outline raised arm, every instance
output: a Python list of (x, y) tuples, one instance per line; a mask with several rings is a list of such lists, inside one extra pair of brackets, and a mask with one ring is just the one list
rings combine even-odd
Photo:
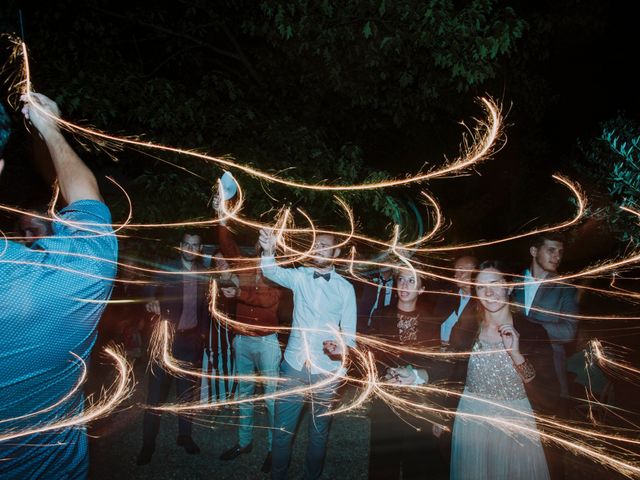
[(236, 267), (237, 260), (235, 260), (243, 257), (239, 247), (236, 242), (234, 236), (227, 226), (227, 223), (222, 206), (223, 200), (219, 192), (214, 196), (213, 203), (213, 207), (218, 218), (218, 241), (222, 255)]
[(20, 97), (24, 104), (22, 111), (25, 117), (36, 129), (45, 142), (53, 162), (62, 196), (70, 204), (79, 200), (102, 200), (97, 183), (96, 178), (67, 142), (61, 132), (55, 120), (59, 115), (59, 110), (55, 102), (42, 94), (33, 93)]
[(233, 235), (226, 225), (220, 224), (218, 227), (218, 241), (220, 246), (220, 250), (225, 259), (234, 266), (238, 263), (236, 259), (243, 258), (240, 249), (235, 240)]
[(264, 276), (270, 280), (286, 288), (293, 289), (296, 280), (298, 276), (298, 271), (292, 268), (288, 269), (283, 268), (277, 265), (274, 258), (276, 241), (275, 235), (272, 230), (265, 229), (261, 229), (259, 240), (263, 253), (260, 264)]

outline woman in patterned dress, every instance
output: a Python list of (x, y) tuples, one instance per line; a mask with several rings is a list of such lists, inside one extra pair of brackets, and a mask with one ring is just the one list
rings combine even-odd
[(457, 408), (452, 435), (451, 480), (479, 479), (496, 480), (549, 479), (549, 471), (533, 411), (548, 413), (559, 391), (553, 368), (552, 352), (545, 330), (524, 317), (513, 315), (509, 307), (509, 298), (512, 288), (504, 285), (510, 281), (505, 268), (498, 261), (486, 261), (479, 266), (476, 278), (476, 294), (479, 300), (479, 316), (477, 325), (455, 325), (451, 343), (460, 350), (472, 352), (459, 371), (466, 372), (465, 387)]

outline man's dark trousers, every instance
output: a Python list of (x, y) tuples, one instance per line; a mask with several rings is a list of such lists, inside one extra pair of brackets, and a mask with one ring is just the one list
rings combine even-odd
[[(160, 366), (154, 365), (150, 377), (147, 404), (153, 406), (164, 404), (167, 400), (172, 380), (176, 379), (176, 401), (180, 403), (193, 402), (198, 384), (197, 377), (189, 376), (175, 376)], [(172, 349), (172, 354), (175, 359), (188, 365), (189, 369), (199, 372), (202, 360), (202, 340), (197, 328), (184, 332), (176, 332)], [(148, 410), (144, 414), (143, 433), (143, 445), (153, 445), (158, 434), (160, 422), (160, 413)], [(179, 416), (179, 435), (191, 436), (192, 428), (192, 421), (187, 417)]]

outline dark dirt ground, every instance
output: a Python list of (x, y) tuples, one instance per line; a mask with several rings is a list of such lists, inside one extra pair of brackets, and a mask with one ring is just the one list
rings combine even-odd
[[(236, 442), (236, 427), (231, 419), (234, 413), (230, 410), (221, 410), (218, 414), (199, 418), (194, 428), (193, 437), (203, 451), (198, 455), (189, 455), (180, 447), (175, 444), (177, 433), (177, 418), (171, 414), (163, 416), (154, 456), (150, 464), (140, 467), (136, 465), (136, 457), (142, 442), (142, 411), (139, 406), (146, 398), (146, 377), (143, 362), (139, 361), (134, 368), (138, 384), (133, 395), (120, 410), (106, 419), (96, 422), (91, 428), (91, 465), (90, 478), (97, 480), (153, 479), (158, 480), (181, 479), (266, 479), (270, 477), (260, 471), (266, 452), (266, 430), (257, 428), (254, 434), (254, 447), (252, 452), (226, 462), (219, 460), (219, 455)], [(342, 414), (335, 417), (332, 425), (323, 475), (322, 479), (359, 480), (368, 478), (369, 434), (369, 423), (365, 408), (353, 414)], [(586, 459), (567, 454), (565, 458), (566, 480), (615, 480), (624, 478)], [(307, 418), (301, 423), (295, 442), (289, 477), (293, 479), (301, 478), (306, 444)], [(263, 410), (258, 408), (256, 424), (265, 425)], [(346, 390), (343, 395), (352, 395), (353, 391)]]
[[(142, 411), (138, 405), (145, 402), (147, 382), (144, 367), (137, 363), (135, 370), (138, 384), (133, 397), (126, 402), (128, 406), (92, 427), (90, 453), (91, 465), (90, 478), (97, 480), (152, 479), (156, 480), (173, 479), (266, 479), (270, 476), (259, 471), (267, 453), (265, 429), (254, 429), (253, 451), (226, 462), (218, 459), (221, 453), (235, 444), (237, 436), (237, 428), (230, 418), (234, 412), (226, 409), (213, 416), (199, 418), (194, 426), (193, 438), (201, 449), (200, 455), (188, 455), (183, 448), (175, 444), (177, 433), (177, 416), (163, 415), (155, 453), (150, 464), (143, 466), (136, 466), (136, 458), (142, 442)], [(369, 442), (369, 423), (364, 411), (336, 416), (331, 426), (323, 478), (332, 479), (359, 480), (367, 478)], [(290, 471), (290, 478), (301, 478), (307, 438), (307, 415), (301, 423), (296, 437)], [(266, 425), (262, 407), (257, 409), (256, 425)]]

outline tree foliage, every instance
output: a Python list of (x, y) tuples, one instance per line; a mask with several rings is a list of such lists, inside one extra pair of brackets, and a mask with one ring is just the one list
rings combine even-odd
[[(62, 0), (24, 10), (26, 40), (31, 50), (34, 87), (56, 98), (68, 118), (87, 121), (105, 131), (124, 134), (144, 133), (143, 139), (232, 157), (243, 163), (290, 178), (310, 182), (351, 183), (386, 178), (390, 171), (418, 171), (424, 163), (420, 157), (399, 165), (388, 154), (424, 135), (425, 125), (451, 124), (469, 112), (474, 94), (499, 73), (527, 26), (513, 9), (496, 0), (362, 1), (263, 0), (259, 2), (186, 0), (166, 3), (148, 2), (125, 4), (103, 0)], [(120, 162), (98, 155), (91, 159), (92, 165), (123, 180), (134, 201), (136, 222), (153, 222), (206, 217), (210, 188), (222, 171), (218, 166), (175, 156), (161, 157), (195, 173), (191, 176), (141, 152), (126, 150), (114, 153)], [(256, 215), (269, 210), (274, 199), (293, 206), (302, 206), (323, 222), (335, 222), (332, 195), (268, 185), (237, 174), (249, 198), (247, 214)], [(346, 195), (372, 232), (381, 232), (390, 219), (409, 215), (398, 190)], [(18, 2), (11, 0), (0, 6), (3, 24), (16, 26)], [(369, 145), (389, 145), (381, 161)], [(124, 202), (114, 197), (117, 214), (123, 216)]]
[(602, 123), (602, 132), (600, 136), (587, 142), (581, 142), (580, 146), (584, 156), (584, 162), (579, 167), (583, 174), (601, 188), (607, 192), (607, 203), (599, 212), (609, 229), (623, 242), (640, 246), (640, 223), (627, 212), (623, 211), (620, 207), (628, 207), (636, 211), (640, 211), (640, 123), (622, 115)]

